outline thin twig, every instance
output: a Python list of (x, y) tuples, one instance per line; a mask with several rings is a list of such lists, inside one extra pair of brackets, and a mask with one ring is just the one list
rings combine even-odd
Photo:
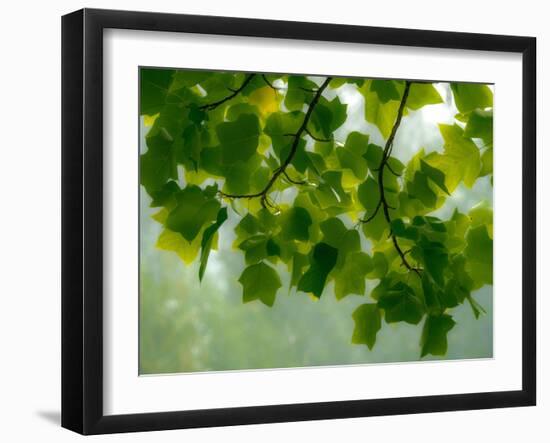
[(385, 163), (387, 164), (385, 165), (391, 173), (397, 177), (399, 177), (402, 175), (400, 174), (399, 174), (393, 170), (389, 163)]
[(261, 203), (264, 208), (268, 206), (274, 208), (276, 207), (268, 200), (268, 193), (281, 174), (288, 178), (286, 173), (286, 169), (293, 159), (297, 151), (302, 134), (306, 131), (306, 128), (314, 109), (318, 102), (322, 94), (332, 79), (331, 77), (327, 77), (321, 86), (317, 90), (315, 95), (310, 103), (301, 125), (294, 136), (294, 138), (288, 155), (284, 162), (279, 167), (274, 170), (270, 179), (262, 191), (251, 194), (229, 194), (218, 191), (219, 195), (223, 197), (235, 199), (250, 199), (260, 197), (261, 199)]
[(391, 153), (394, 139), (402, 119), (404, 110), (411, 86), (411, 82), (407, 80), (398, 110), (395, 122), (393, 126), (384, 148), (382, 158), (379, 167), (377, 168), (378, 174), (378, 183), (380, 199), (374, 213), (362, 223), (367, 223), (372, 220), (378, 211), (379, 207), (382, 207), (385, 218), (390, 230), (389, 236), (392, 240), (394, 247), (401, 259), (402, 263), (409, 271), (413, 271), (421, 278), (420, 269), (411, 265), (406, 258), (407, 253), (402, 250), (397, 239), (391, 227), (392, 220), (389, 211), (392, 207), (388, 203), (385, 196), (384, 179), (384, 171), (386, 167), (394, 174), (397, 175), (391, 168), (388, 163)]
[(290, 183), (298, 185), (303, 185), (307, 183), (306, 181), (302, 180), (295, 180), (290, 177), (286, 171), (283, 172), (283, 173), (285, 177)]
[(279, 91), (280, 90), (285, 88), (280, 88), (276, 87), (269, 81), (265, 75), (266, 74), (262, 74), (262, 78), (267, 85), (272, 89), (275, 91)]
[(220, 100), (200, 106), (199, 109), (204, 110), (213, 110), (222, 104), (230, 100), (240, 93), (250, 82), (254, 78), (255, 74), (249, 74), (243, 82), (240, 87), (234, 90), (227, 88), (232, 91), (232, 93)]
[(320, 142), (329, 142), (334, 141), (331, 139), (323, 139), (315, 136), (310, 132), (308, 128), (305, 128), (305, 132), (314, 140)]
[(374, 210), (374, 211), (368, 218), (359, 220), (362, 223), (368, 223), (374, 219), (378, 212), (382, 204), (382, 200), (380, 199), (377, 205)]

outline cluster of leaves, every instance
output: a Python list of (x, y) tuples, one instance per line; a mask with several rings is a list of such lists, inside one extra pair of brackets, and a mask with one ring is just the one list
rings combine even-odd
[[(432, 83), (381, 80), (155, 69), (141, 69), (140, 110), (150, 128), (146, 136), (147, 150), (140, 158), (140, 182), (152, 199), (151, 206), (161, 208), (153, 217), (164, 227), (156, 246), (176, 252), (186, 264), (200, 260), (199, 279), (203, 277), (211, 250), (216, 247), (219, 227), (228, 219), (228, 209), (239, 217), (234, 248), (244, 254), (246, 266), (238, 280), (243, 286), (243, 302), (258, 300), (271, 307), (282, 285), (276, 265), (283, 263), (290, 274), (290, 287), (319, 299), (332, 281), (337, 300), (350, 295), (365, 296), (367, 279), (377, 282), (368, 302), (359, 306), (353, 314), (355, 325), (351, 342), (373, 347), (383, 319), (387, 322), (424, 323), (420, 342), (421, 356), (447, 354), (447, 334), (455, 325), (450, 310), (468, 300), (476, 317), (484, 311), (470, 293), (486, 284), (492, 284), (492, 208), (481, 204), (466, 214), (455, 211), (447, 221), (429, 215), (441, 206), (461, 183), (471, 188), (478, 178), (492, 174), (492, 91), (485, 85), (453, 83), (451, 89), (458, 112), (452, 125), (439, 125), (444, 144), (436, 153), (419, 152), (405, 165), (391, 154), (401, 119), (425, 106), (444, 101)], [(337, 139), (348, 117), (347, 106), (341, 101), (337, 90), (345, 85), (357, 89), (365, 99), (364, 118), (378, 129), (386, 141), (384, 147), (371, 143), (369, 134), (352, 131)]]

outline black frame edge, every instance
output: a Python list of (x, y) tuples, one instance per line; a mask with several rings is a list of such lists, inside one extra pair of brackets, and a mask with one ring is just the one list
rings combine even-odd
[(83, 433), (83, 412), (84, 408), (83, 385), (83, 323), (84, 319), (82, 286), (83, 280), (83, 217), (82, 182), (84, 166), (82, 152), (83, 128), (83, 89), (84, 85), (83, 52), (83, 10), (62, 17), (62, 341), (61, 345), (62, 359), (61, 425), (78, 433)]
[(522, 386), (529, 399), (529, 405), (536, 405), (537, 395), (536, 391), (537, 383), (536, 377), (537, 367), (536, 312), (537, 294), (537, 216), (537, 177), (536, 158), (537, 154), (536, 129), (536, 117), (537, 113), (536, 98), (536, 38), (527, 38), (522, 54), (522, 94), (522, 151), (523, 155), (522, 176), (522, 222), (523, 226), (522, 239), (522, 362)]
[[(97, 434), (297, 421), (527, 406), (536, 405), (536, 85), (536, 38), (525, 37), (312, 23), (92, 9), (84, 9), (64, 16), (62, 20), (62, 343), (62, 426), (82, 434)], [(281, 405), (103, 416), (102, 295), (103, 238), (102, 225), (102, 89), (103, 60), (102, 35), (105, 28), (148, 30), (344, 42), (515, 52), (523, 54), (523, 216), (522, 389), (514, 391)]]

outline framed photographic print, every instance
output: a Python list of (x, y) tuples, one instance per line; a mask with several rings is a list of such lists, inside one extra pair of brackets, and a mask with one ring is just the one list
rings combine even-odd
[(536, 398), (535, 275), (536, 243), (535, 38), (231, 18), (85, 9), (62, 17), (63, 163), (62, 426), (84, 434), (91, 434), (535, 405)]

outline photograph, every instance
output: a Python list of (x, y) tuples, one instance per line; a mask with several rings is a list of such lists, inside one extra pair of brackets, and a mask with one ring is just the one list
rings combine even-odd
[(462, 82), (456, 79), (348, 78), (317, 73), (233, 72), (139, 65), (139, 147), (139, 247), (139, 375), (315, 367), (471, 359), (493, 358), (493, 95), (498, 94), (493, 84)]

